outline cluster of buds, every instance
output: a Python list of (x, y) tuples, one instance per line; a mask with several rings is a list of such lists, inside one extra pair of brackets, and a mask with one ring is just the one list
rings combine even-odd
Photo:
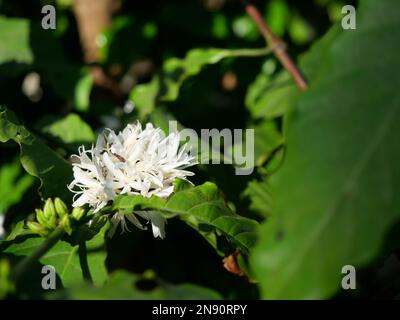
[(28, 229), (35, 233), (45, 237), (49, 235), (52, 231), (58, 227), (63, 228), (65, 232), (71, 235), (72, 231), (71, 220), (79, 221), (86, 215), (86, 211), (82, 208), (77, 207), (72, 210), (71, 215), (69, 212), (67, 207), (63, 201), (59, 198), (55, 198), (54, 201), (50, 198), (45, 202), (44, 209), (35, 209), (36, 217), (36, 221), (28, 221), (27, 224)]

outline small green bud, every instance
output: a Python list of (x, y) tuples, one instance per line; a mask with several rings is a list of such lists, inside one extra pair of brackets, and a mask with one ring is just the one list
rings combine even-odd
[(50, 198), (48, 198), (45, 203), (44, 208), (44, 214), (47, 219), (51, 217), (56, 215), (56, 210), (54, 206), (53, 200)]
[(49, 233), (49, 231), (44, 227), (40, 224), (36, 222), (28, 221), (27, 224), (28, 229), (29, 229), (35, 233), (39, 234), (39, 235), (44, 237), (48, 235)]
[(46, 218), (45, 218), (43, 210), (39, 209), (35, 209), (36, 214), (36, 218), (39, 223), (43, 226), (46, 226), (47, 222)]
[(59, 198), (57, 198), (59, 197), (55, 198), (54, 203), (55, 209), (59, 217), (62, 218), (66, 215), (68, 215), (68, 209), (64, 202)]
[(54, 206), (54, 204), (51, 198), (50, 198), (48, 199), (47, 199), (43, 210), (46, 221), (47, 222), (46, 225), (48, 228), (53, 229), (56, 227), (57, 221), (57, 215), (56, 210)]
[(61, 223), (61, 224), (65, 232), (69, 235), (71, 235), (73, 230), (72, 229), (72, 228), (69, 216), (67, 215), (66, 215), (62, 218)]
[(82, 219), (85, 215), (86, 213), (85, 209), (84, 209), (80, 207), (75, 207), (77, 208), (73, 208), (72, 212), (72, 216), (78, 221)]

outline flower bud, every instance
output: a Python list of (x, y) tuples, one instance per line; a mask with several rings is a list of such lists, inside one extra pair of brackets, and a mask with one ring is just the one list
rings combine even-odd
[(67, 215), (66, 215), (62, 218), (61, 223), (61, 224), (65, 232), (69, 235), (71, 235), (73, 230), (72, 229), (72, 228), (69, 216)]
[(51, 217), (56, 215), (56, 212), (53, 201), (51, 198), (48, 198), (45, 203), (43, 211), (44, 211), (44, 214), (47, 219)]
[(43, 210), (39, 209), (35, 209), (36, 214), (36, 218), (40, 225), (41, 224), (42, 226), (46, 226), (47, 222), (45, 217), (44, 214)]
[(85, 215), (86, 213), (85, 209), (84, 209), (80, 207), (76, 207), (74, 208), (73, 208), (72, 212), (72, 216), (78, 221), (82, 219)]
[(56, 212), (59, 217), (59, 218), (63, 218), (66, 215), (68, 215), (68, 209), (64, 202), (59, 198), (57, 197), (56, 199), (55, 197), (54, 204)]
[(56, 227), (57, 219), (57, 215), (56, 210), (54, 206), (54, 204), (51, 198), (48, 198), (46, 202), (43, 210), (46, 221), (46, 226), (51, 229), (53, 229)]
[(44, 227), (40, 224), (36, 222), (28, 221), (27, 224), (28, 229), (29, 229), (35, 233), (39, 234), (39, 235), (44, 237), (48, 235), (49, 233), (49, 231)]

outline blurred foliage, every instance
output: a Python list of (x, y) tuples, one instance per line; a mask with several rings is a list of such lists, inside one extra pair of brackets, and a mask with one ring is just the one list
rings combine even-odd
[[(84, 286), (82, 285), (73, 287), (63, 292), (58, 292), (49, 295), (50, 299), (54, 298), (73, 299), (97, 299), (102, 300), (106, 299), (111, 300), (129, 300), (133, 299), (146, 300), (153, 300), (165, 299), (170, 300), (197, 299), (216, 300), (221, 298), (220, 294), (212, 290), (191, 284), (185, 284), (175, 285), (163, 282), (157, 284), (157, 279), (153, 279), (151, 271), (139, 276), (123, 271), (115, 271), (111, 276), (109, 281), (105, 287), (100, 289), (88, 285)], [(140, 289), (144, 287), (148, 290)], [(146, 288), (150, 286), (151, 290)]]
[[(301, 65), (313, 85), (308, 92), (292, 102), (296, 107), (288, 120), (286, 142), (288, 146), (286, 157), (281, 169), (271, 177), (271, 187), (274, 191), (274, 217), (261, 229), (262, 238), (253, 258), (255, 268), (260, 278), (264, 296), (274, 298), (328, 298), (338, 289), (342, 276), (339, 271), (345, 265), (365, 265), (378, 253), (387, 230), (399, 220), (397, 191), (400, 187), (398, 164), (400, 160), (396, 141), (399, 134), (395, 121), (400, 115), (396, 94), (400, 79), (398, 75), (389, 71), (400, 66), (396, 46), (386, 34), (387, 27), (394, 27), (391, 36), (399, 37), (400, 23), (396, 12), (400, 9), (398, 1), (366, 1), (360, 9), (356, 32), (345, 32), (339, 27), (332, 29), (302, 60)], [(385, 83), (375, 81), (377, 73), (387, 75)], [(370, 47), (370, 42), (379, 41), (379, 49)], [(382, 64), (381, 49), (386, 53)], [(363, 91), (369, 94), (355, 94)], [(268, 271), (269, 277), (263, 277)]]
[(18, 160), (16, 159), (11, 162), (3, 164), (0, 170), (0, 183), (1, 187), (0, 192), (0, 213), (2, 214), (6, 212), (9, 207), (21, 201), (23, 195), (26, 190), (31, 186), (33, 182), (33, 178), (31, 176), (23, 174), (21, 166)]
[[(90, 146), (104, 127), (119, 130), (132, 121), (149, 121), (168, 131), (168, 121), (177, 120), (180, 128), (192, 128), (198, 132), (205, 128), (249, 128), (255, 131), (255, 170), (250, 176), (236, 176), (233, 165), (198, 165), (191, 180), (197, 187), (182, 188), (164, 204), (132, 196), (117, 200), (114, 208), (159, 210), (169, 217), (166, 240), (154, 239), (150, 233), (138, 230), (109, 239), (105, 236), (107, 225), (85, 239), (86, 229), (81, 226), (80, 236), (64, 238), (40, 259), (22, 284), (0, 287), (0, 296), (23, 298), (176, 299), (198, 298), (217, 299), (300, 298), (361, 297), (370, 297), (383, 290), (384, 283), (374, 281), (388, 255), (398, 247), (398, 237), (385, 235), (396, 228), (398, 206), (395, 195), (398, 189), (396, 130), (393, 124), (398, 115), (396, 93), (399, 83), (395, 70), (399, 63), (397, 46), (399, 5), (396, 0), (361, 1), (356, 30), (343, 31), (340, 27), (343, 4), (358, 5), (356, 1), (326, 0), (275, 0), (253, 1), (273, 31), (287, 43), (288, 52), (300, 65), (310, 83), (309, 92), (301, 93), (274, 56), (265, 52), (263, 38), (239, 1), (219, 0), (117, 1), (111, 21), (96, 35), (98, 61), (87, 63), (73, 0), (36, 0), (22, 3), (10, 0), (0, 0), (0, 214), (5, 216), (6, 238), (0, 244), (2, 277), (7, 278), (9, 263), (13, 266), (43, 243), (44, 239), (26, 233), (24, 219), (32, 220), (34, 208), (39, 208), (44, 198), (58, 196), (71, 206), (71, 194), (66, 187), (73, 177), (69, 157), (81, 145)], [(338, 291), (343, 264), (356, 264), (363, 274), (353, 295)], [(55, 265), (61, 289), (47, 295), (40, 287), (41, 265)], [(221, 257), (232, 254), (240, 250), (239, 263), (254, 282), (223, 269)], [(42, 30), (41, 7), (50, 3), (57, 8), (57, 30)], [(93, 286), (86, 283), (86, 273), (92, 274)], [(230, 151), (244, 147), (241, 140)], [(394, 286), (392, 298), (400, 289)], [(87, 261), (82, 260), (85, 248)], [(253, 252), (258, 233), (259, 239)]]

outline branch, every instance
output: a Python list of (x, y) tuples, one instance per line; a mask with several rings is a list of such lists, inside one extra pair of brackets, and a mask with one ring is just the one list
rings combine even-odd
[(277, 58), (292, 77), (296, 83), (300, 90), (304, 91), (308, 87), (307, 83), (299, 70), (293, 61), (289, 56), (286, 51), (286, 44), (279, 38), (273, 33), (264, 20), (258, 9), (252, 4), (246, 0), (242, 0), (246, 11), (250, 18), (254, 21), (265, 40), (270, 47)]

